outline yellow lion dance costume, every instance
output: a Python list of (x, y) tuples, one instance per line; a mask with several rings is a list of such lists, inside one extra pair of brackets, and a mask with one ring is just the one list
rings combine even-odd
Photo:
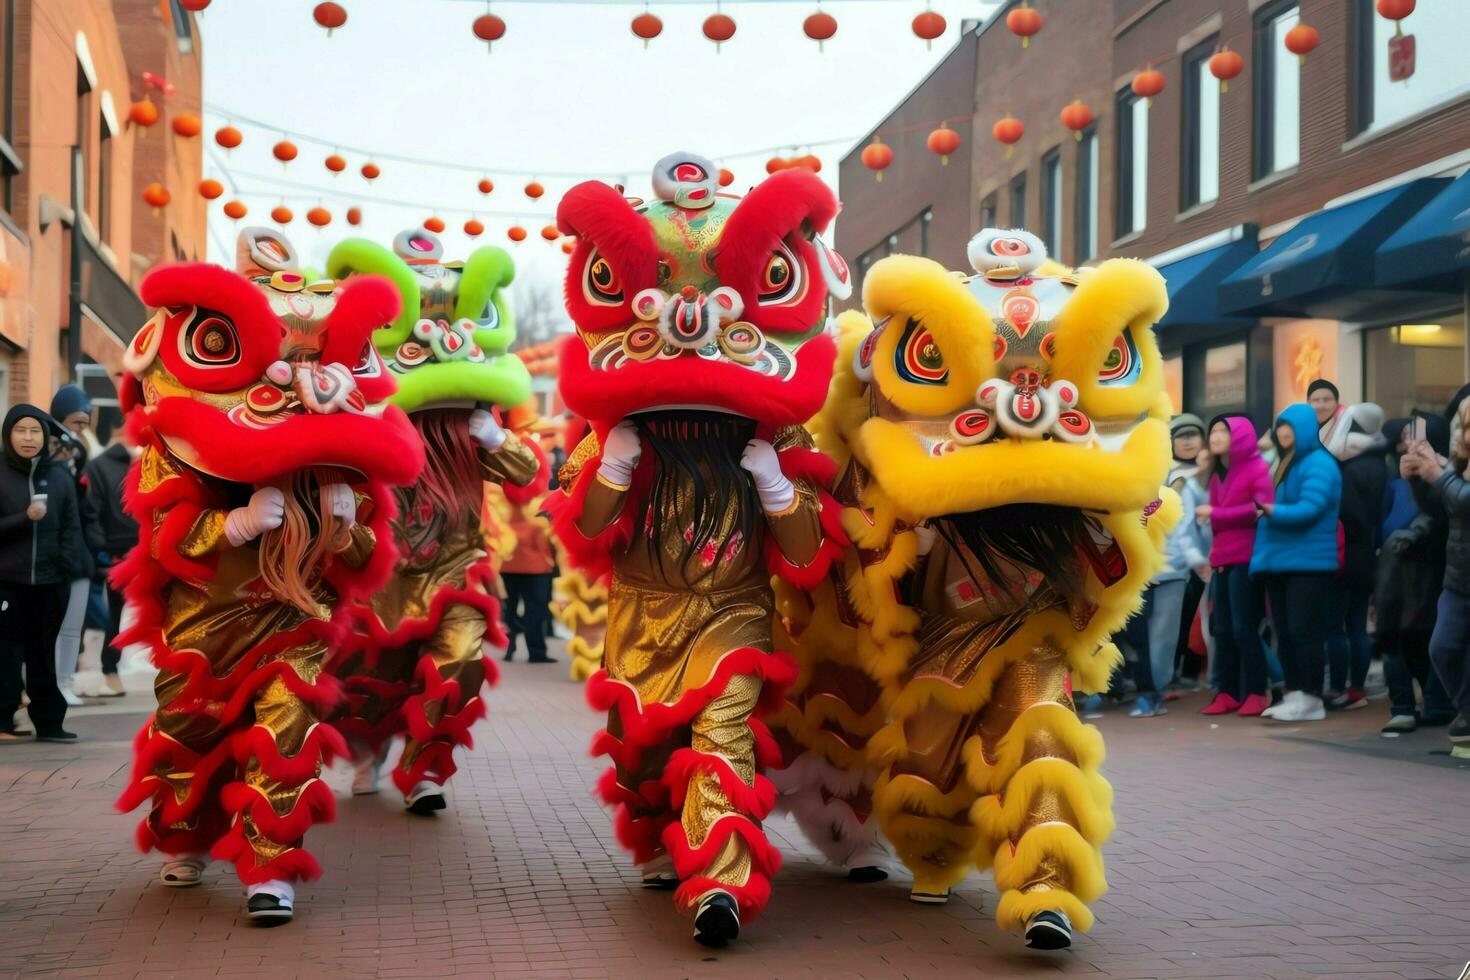
[[(827, 760), (869, 771), (848, 781), (859, 791), (871, 784), (872, 814), (914, 877), (913, 900), (940, 904), (973, 867), (993, 866), (1000, 897), (997, 920), (1038, 948), (1062, 948), (1094, 921), (1088, 905), (1106, 889), (1099, 847), (1113, 828), (1110, 787), (1098, 772), (1104, 750), (1098, 731), (1077, 719), (1072, 692), (1104, 689), (1119, 657), (1109, 638), (1138, 607), (1144, 586), (1162, 565), (1162, 540), (1178, 514), (1178, 499), (1162, 485), (1170, 459), (1162, 365), (1150, 328), (1168, 306), (1163, 279), (1142, 262), (1120, 258), (1074, 273), (1046, 261), (1043, 245), (1027, 232), (985, 230), (969, 243), (976, 275), (965, 279), (926, 259), (897, 255), (876, 263), (865, 278), (864, 304), (876, 327), (859, 314), (844, 314), (842, 347), (829, 401), (814, 425), (820, 447), (842, 467), (834, 489), (852, 545), (842, 566), (806, 601), (785, 606), (808, 675), (835, 650), (852, 650), (880, 688), (886, 725), (866, 738), (874, 701), (823, 711), (826, 735), (846, 725), (862, 752)], [(846, 820), (808, 834), (871, 834), (865, 820)]]

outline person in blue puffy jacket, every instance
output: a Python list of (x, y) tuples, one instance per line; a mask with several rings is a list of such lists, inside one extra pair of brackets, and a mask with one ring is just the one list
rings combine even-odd
[(1326, 716), (1322, 694), (1325, 663), (1324, 644), (1330, 592), (1340, 568), (1338, 523), (1341, 494), (1341, 472), (1336, 460), (1320, 443), (1317, 419), (1309, 403), (1290, 404), (1278, 418), (1272, 435), (1279, 455), (1274, 502), (1259, 505), (1263, 516), (1258, 524), (1250, 569), (1265, 584), (1288, 692), (1283, 701), (1262, 713), (1264, 717), (1293, 722), (1320, 720)]

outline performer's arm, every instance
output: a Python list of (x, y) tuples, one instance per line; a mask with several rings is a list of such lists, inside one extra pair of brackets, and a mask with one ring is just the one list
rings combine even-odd
[(589, 538), (596, 536), (612, 524), (622, 512), (632, 481), (634, 471), (641, 456), (641, 442), (635, 425), (631, 420), (625, 419), (610, 429), (603, 444), (598, 470), (585, 496), (582, 509), (576, 518), (576, 526), (583, 535)]
[(483, 409), (477, 409), (470, 414), (469, 431), (481, 449), (478, 455), (484, 477), (487, 481), (525, 486), (533, 482), (539, 471), (540, 461), (533, 451), (516, 434), (508, 432), (497, 423), (490, 412)]
[(268, 531), (280, 526), (284, 518), (284, 494), (279, 488), (265, 487), (253, 492), (249, 504), (234, 509), (214, 508), (201, 509), (179, 542), (178, 551), (185, 557), (195, 559), (233, 547), (239, 547)]
[(817, 491), (806, 481), (792, 482), (782, 471), (775, 448), (766, 440), (754, 439), (747, 444), (740, 463), (754, 481), (760, 502), (777, 545), (787, 561), (797, 566), (809, 565), (816, 557), (822, 542), (821, 509)]
[(598, 472), (585, 497), (582, 510), (576, 519), (577, 528), (588, 538), (594, 537), (612, 524), (621, 513), (628, 494), (628, 487), (611, 484)]

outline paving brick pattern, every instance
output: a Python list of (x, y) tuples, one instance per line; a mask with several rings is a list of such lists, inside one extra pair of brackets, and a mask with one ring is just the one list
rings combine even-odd
[(131, 844), (136, 814), (118, 815), (110, 806), (125, 782), (129, 742), (147, 707), (144, 697), (73, 712), (70, 720), (87, 741), (73, 746), (0, 745), (0, 976), (28, 976), (517, 977), (1030, 977), (1455, 978), (1470, 956), (1470, 766), (1447, 757), (1442, 728), (1389, 742), (1377, 736), (1383, 704), (1294, 730), (1231, 717), (1216, 725), (1198, 715), (1201, 697), (1183, 699), (1165, 719), (1134, 720), (1112, 711), (1099, 722), (1108, 739), (1119, 829), (1106, 849), (1111, 890), (1098, 906), (1098, 926), (1069, 953), (1033, 954), (993, 925), (996, 897), (987, 876), (973, 876), (945, 908), (913, 906), (902, 874), (885, 884), (854, 886), (825, 868), (784, 819), (770, 826), (787, 858), (770, 906), (735, 948), (717, 953), (695, 946), (665, 893), (643, 893), (589, 790), (601, 766), (584, 753), (597, 722), (562, 667), (509, 666), (453, 786), (450, 810), (434, 819), (408, 818), (390, 795), (350, 799), (345, 769), (328, 777), (339, 792), (338, 821), (311, 835), (327, 875), (300, 890), (297, 922), (267, 931), (246, 924), (233, 874), (214, 866), (199, 889), (167, 890), (156, 882), (157, 858), (138, 855)]

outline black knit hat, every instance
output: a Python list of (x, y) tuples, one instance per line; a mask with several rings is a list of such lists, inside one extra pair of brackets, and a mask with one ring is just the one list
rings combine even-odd
[(1319, 390), (1325, 390), (1330, 391), (1336, 401), (1340, 401), (1340, 394), (1338, 388), (1331, 382), (1325, 379), (1320, 378), (1311, 382), (1307, 390), (1307, 398), (1310, 399), (1313, 394)]

